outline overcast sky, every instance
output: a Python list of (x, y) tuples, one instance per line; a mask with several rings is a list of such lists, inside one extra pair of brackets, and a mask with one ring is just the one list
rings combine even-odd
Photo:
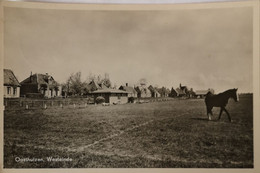
[(71, 73), (81, 71), (84, 79), (90, 74), (100, 74), (109, 73), (111, 81), (119, 86), (126, 83), (133, 85), (141, 78), (146, 78), (149, 84), (176, 88), (180, 83), (196, 90), (214, 88), (217, 93), (232, 88), (239, 88), (239, 92), (252, 92), (253, 88), (252, 75), (253, 52), (252, 48), (253, 38), (252, 9), (244, 7), (236, 8), (193, 10), (149, 11), (87, 11), (32, 9), (4, 8), (5, 17), (4, 40), (5, 51), (4, 68), (12, 69), (20, 81), (24, 80), (31, 73), (49, 73), (59, 82), (65, 82)]

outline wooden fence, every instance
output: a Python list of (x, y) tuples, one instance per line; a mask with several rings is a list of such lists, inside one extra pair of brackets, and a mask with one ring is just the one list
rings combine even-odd
[[(9, 110), (26, 109), (37, 109), (41, 108), (46, 109), (52, 107), (60, 107), (62, 108), (67, 107), (78, 108), (85, 107), (90, 104), (94, 104), (94, 99), (92, 98), (69, 98), (49, 99), (37, 99), (21, 98), (17, 98), (15, 99), (4, 99), (4, 102), (5, 110)], [(141, 103), (156, 102), (169, 101), (174, 99), (172, 98), (166, 97), (163, 97), (159, 98), (141, 98), (135, 99), (135, 103)]]
[(94, 99), (92, 98), (74, 98), (56, 99), (30, 99), (19, 98), (15, 99), (4, 99), (4, 103), (5, 109), (31, 109), (46, 108), (44, 109), (51, 107), (64, 107), (68, 106), (79, 107), (79, 106), (84, 107), (89, 104), (94, 104)]

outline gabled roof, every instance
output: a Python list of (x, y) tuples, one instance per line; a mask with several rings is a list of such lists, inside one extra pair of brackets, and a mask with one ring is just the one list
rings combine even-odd
[(35, 84), (57, 84), (57, 83), (53, 78), (52, 76), (47, 74), (42, 74), (36, 73), (32, 75), (27, 78), (20, 83), (23, 84), (28, 83)]
[(176, 88), (175, 92), (176, 91), (179, 95), (185, 94), (183, 95), (187, 94), (182, 90), (180, 88)]
[(100, 88), (104, 89), (107, 88), (108, 88), (104, 83), (100, 83), (102, 84), (99, 84)]
[(4, 85), (13, 86), (20, 86), (20, 83), (19, 82), (15, 76), (12, 70), (8, 69), (4, 69)]
[(157, 93), (160, 94), (157, 88), (156, 88), (151, 85), (147, 88), (153, 93)]
[(120, 90), (109, 88), (105, 88), (107, 89), (101, 89), (91, 92), (94, 93), (128, 93), (125, 91)]
[(151, 92), (146, 86), (142, 85), (141, 86), (137, 86), (135, 89), (137, 92), (142, 93), (151, 93)]
[(92, 80), (89, 84), (89, 87), (91, 91), (97, 90), (102, 88), (98, 85), (96, 81)]
[(119, 88), (119, 90), (122, 90), (128, 92), (126, 93), (131, 93), (136, 94), (137, 92), (133, 87), (127, 86), (122, 86), (122, 84)]
[(36, 84), (43, 85), (51, 87), (53, 86), (54, 87), (59, 85), (54, 79), (53, 77), (47, 74), (41, 74), (35, 73), (37, 74), (34, 74), (30, 76), (21, 82), (21, 84)]

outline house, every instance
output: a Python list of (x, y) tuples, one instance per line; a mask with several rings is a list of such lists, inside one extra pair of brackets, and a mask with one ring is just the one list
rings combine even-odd
[(135, 87), (131, 87), (127, 85), (129, 84), (127, 82), (125, 86), (121, 85), (119, 88), (119, 90), (122, 90), (127, 92), (128, 93), (128, 97), (132, 97), (136, 98), (137, 96), (137, 91), (133, 88)]
[(195, 93), (192, 88), (190, 90), (187, 86), (183, 86), (180, 84), (179, 88), (176, 89), (177, 95), (179, 97), (184, 97), (191, 98), (195, 96)]
[(105, 103), (114, 104), (112, 103), (117, 104), (123, 104), (128, 102), (128, 93), (125, 91), (115, 89), (107, 88), (105, 89), (100, 89), (92, 92), (92, 94), (94, 97), (94, 101), (96, 102), (97, 97), (102, 96), (104, 99), (105, 97)]
[(34, 74), (30, 73), (32, 74), (27, 78), (21, 82), (21, 96), (32, 97), (46, 97), (48, 98), (61, 96), (61, 87), (54, 79), (51, 75), (48, 75), (48, 73), (44, 74), (37, 74), (39, 73)]
[(188, 87), (187, 86), (183, 86), (182, 87), (181, 82), (179, 88), (185, 93), (187, 94), (188, 92)]
[(148, 88), (149, 89), (151, 93), (151, 97), (158, 98), (156, 97), (161, 97), (161, 95), (158, 91), (156, 87), (155, 89), (151, 84)]
[(182, 90), (180, 88), (176, 88), (176, 90), (175, 90), (177, 94), (177, 97), (182, 97), (186, 96), (186, 93)]
[(19, 82), (14, 74), (12, 70), (8, 69), (4, 69), (4, 98), (16, 98), (20, 97), (20, 86), (21, 86)]
[(169, 95), (171, 97), (177, 97), (177, 92), (172, 86), (172, 88)]
[(147, 88), (145, 84), (141, 84), (140, 86), (135, 87), (135, 89), (137, 92), (137, 97), (140, 98), (147, 98), (151, 97), (151, 91)]
[(160, 88), (155, 88), (160, 94), (161, 97), (168, 97), (170, 93), (170, 90), (164, 87)]
[(214, 90), (213, 89), (210, 89), (206, 90), (196, 90), (195, 92), (195, 96), (198, 98), (205, 98), (207, 93), (210, 92), (213, 94), (214, 94)]

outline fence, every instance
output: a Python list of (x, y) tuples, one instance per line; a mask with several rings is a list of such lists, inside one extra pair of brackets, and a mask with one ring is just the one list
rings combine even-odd
[(86, 105), (95, 103), (93, 98), (70, 98), (52, 99), (38, 99), (18, 98), (16, 99), (4, 99), (4, 103), (5, 109), (22, 109), (45, 108), (45, 109), (48, 107), (61, 107), (70, 106), (77, 107), (82, 106), (86, 107)]
[[(92, 98), (65, 98), (45, 99), (39, 99), (25, 98), (21, 98), (11, 99), (5, 98), (4, 101), (4, 105), (6, 110), (17, 109), (37, 109), (42, 108), (44, 109), (52, 107), (71, 107), (76, 108), (85, 107), (90, 104), (94, 104), (94, 99)], [(174, 98), (165, 97), (162, 97), (158, 98), (138, 98), (134, 101), (137, 103), (159, 102), (173, 100)]]

